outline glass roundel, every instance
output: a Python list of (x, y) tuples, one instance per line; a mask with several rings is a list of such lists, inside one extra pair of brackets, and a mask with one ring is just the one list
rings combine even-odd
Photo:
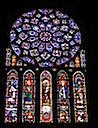
[(37, 64), (41, 67), (45, 67), (49, 66), (51, 67), (59, 65), (68, 61), (72, 58), (73, 58), (77, 51), (79, 50), (81, 42), (81, 34), (78, 26), (74, 21), (74, 20), (67, 15), (62, 13), (62, 12), (50, 9), (37, 9), (39, 10), (35, 10), (23, 14), (14, 22), (10, 31), (10, 43), (12, 48), (17, 55), (23, 60), (34, 65)]

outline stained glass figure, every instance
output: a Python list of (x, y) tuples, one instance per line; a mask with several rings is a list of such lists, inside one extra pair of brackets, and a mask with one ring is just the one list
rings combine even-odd
[(57, 117), (58, 123), (69, 123), (71, 121), (70, 108), (70, 103), (69, 98), (70, 100), (69, 91), (69, 78), (67, 73), (63, 70), (62, 70), (58, 72), (57, 77)]
[(86, 59), (85, 54), (85, 50), (81, 50), (80, 53), (81, 63), (81, 67), (84, 68), (86, 67)]
[(75, 120), (76, 124), (78, 122), (88, 122), (87, 107), (86, 92), (85, 82), (85, 78), (84, 74), (80, 71), (76, 71), (73, 75), (73, 88), (74, 102), (74, 112)]
[(5, 104), (5, 122), (8, 123), (6, 122), (11, 123), (15, 123), (13, 122), (17, 123), (17, 118), (18, 104), (18, 80), (19, 80), (18, 76), (18, 72), (16, 70), (13, 69), (11, 70), (7, 73), (6, 90), (6, 92), (5, 99), (6, 99)]
[(53, 108), (52, 105), (53, 107), (52, 98), (52, 77), (50, 73), (48, 72), (50, 71), (46, 71), (46, 70), (42, 72), (40, 76), (40, 122), (49, 123), (53, 122)]
[(76, 67), (80, 67), (80, 60), (78, 56), (76, 56), (75, 61), (75, 65)]
[(23, 76), (23, 81), (22, 96), (22, 122), (25, 123), (23, 122), (35, 123), (35, 74), (32, 70), (29, 70), (25, 71), (25, 72)]
[(15, 53), (23, 60), (33, 65), (37, 64), (41, 67), (51, 67), (60, 65), (67, 62), (68, 61), (75, 56), (75, 55), (80, 48), (81, 40), (81, 34), (79, 28), (72, 18), (71, 18), (67, 15), (59, 11), (50, 9), (37, 9), (39, 10), (35, 10), (23, 14), (14, 22), (10, 31), (10, 44)]
[(5, 65), (8, 66), (12, 65), (11, 64), (11, 56), (12, 50), (10, 48), (6, 48), (6, 61)]

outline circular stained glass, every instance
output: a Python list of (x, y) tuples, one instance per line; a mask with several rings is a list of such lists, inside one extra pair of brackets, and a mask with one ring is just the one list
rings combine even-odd
[(55, 66), (60, 65), (63, 63), (65, 63), (75, 56), (76, 52), (79, 50), (81, 42), (81, 34), (79, 28), (72, 18), (71, 18), (67, 15), (62, 13), (62, 12), (50, 9), (39, 9), (37, 10), (33, 10), (33, 11), (22, 14), (15, 22), (12, 26), (11, 30), (10, 31), (10, 43), (12, 48), (17, 55), (23, 60), (34, 65), (37, 63), (40, 67), (45, 67), (49, 66), (51, 67)]

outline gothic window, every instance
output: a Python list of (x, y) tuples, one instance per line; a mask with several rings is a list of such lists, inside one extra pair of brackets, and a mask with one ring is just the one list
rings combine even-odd
[(68, 74), (63, 70), (62, 70), (58, 72), (57, 77), (57, 108), (58, 122), (61, 123), (59, 122), (63, 123), (61, 122), (67, 123), (65, 122), (70, 122), (71, 118), (70, 111), (70, 104), (69, 97), (70, 99), (69, 86), (69, 81)]
[(87, 107), (86, 94), (85, 79), (85, 78), (84, 74), (80, 71), (76, 71), (73, 75), (73, 86), (74, 100), (74, 110), (75, 122), (87, 122), (88, 121), (87, 116)]
[(40, 76), (40, 122), (52, 122), (53, 120), (53, 108), (52, 103), (53, 105), (52, 100), (52, 78), (51, 74), (47, 71), (43, 71)]
[(6, 88), (5, 103), (5, 122), (11, 122), (9, 123), (16, 122), (17, 122), (17, 118), (18, 118), (17, 114), (18, 108), (18, 79), (19, 81), (18, 72), (15, 70), (10, 70), (7, 74)]
[[(88, 122), (87, 106), (86, 97), (86, 83), (85, 79), (86, 69), (86, 51), (84, 47), (83, 42), (82, 35), (80, 29), (75, 21), (63, 12), (57, 10), (49, 9), (37, 9), (27, 12), (23, 13), (20, 17), (16, 18), (16, 21), (12, 25), (9, 32), (9, 43), (6, 49), (6, 58), (5, 62), (6, 70), (7, 74), (6, 75), (7, 80), (6, 84), (5, 105), (5, 123), (8, 122), (13, 123), (11, 122), (27, 123), (25, 122), (32, 123), (67, 123), (76, 122), (74, 123), (83, 122)], [(73, 99), (74, 105), (72, 102)]]
[(23, 77), (23, 81), (22, 94), (22, 122), (33, 122), (34, 124), (35, 120), (35, 95), (36, 97), (35, 92), (36, 92), (35, 87), (36, 83), (35, 85), (35, 74), (32, 70), (28, 70), (24, 73)]

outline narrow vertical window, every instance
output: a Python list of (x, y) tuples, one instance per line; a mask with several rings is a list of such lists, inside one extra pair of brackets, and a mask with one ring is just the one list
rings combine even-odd
[(73, 75), (73, 91), (74, 95), (73, 93), (74, 97), (74, 112), (75, 120), (76, 124), (78, 122), (87, 122), (88, 121), (87, 112), (87, 107), (86, 92), (85, 81), (85, 77), (83, 73), (79, 71), (76, 71)]
[(53, 111), (52, 108), (53, 110), (52, 105), (52, 78), (51, 74), (47, 71), (43, 71), (40, 76), (40, 122), (42, 122), (51, 123), (53, 120)]
[(18, 104), (18, 72), (16, 70), (12, 69), (13, 70), (10, 70), (7, 74), (6, 88), (6, 92), (5, 99), (6, 99), (5, 104), (5, 122), (10, 122), (8, 123), (16, 122), (17, 124), (17, 118)]
[(22, 96), (22, 122), (36, 123), (35, 122), (35, 73), (31, 70), (27, 70), (23, 75), (23, 81)]
[(70, 104), (69, 97), (70, 99), (69, 94), (69, 81), (68, 74), (64, 71), (62, 70), (58, 72), (57, 77), (57, 117), (58, 123), (66, 123), (71, 121), (70, 112)]

